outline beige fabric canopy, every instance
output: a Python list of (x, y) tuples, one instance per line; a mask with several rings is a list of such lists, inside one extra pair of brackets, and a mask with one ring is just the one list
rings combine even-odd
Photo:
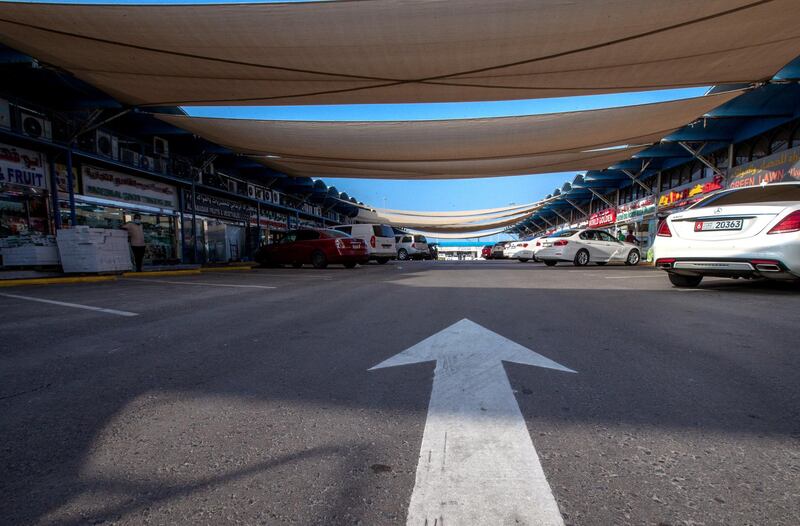
[(474, 223), (469, 223), (446, 225), (441, 226), (410, 223), (406, 222), (398, 224), (394, 223), (389, 223), (394, 226), (413, 229), (419, 229), (432, 234), (458, 234), (480, 232), (500, 229), (514, 225), (530, 215), (529, 213), (521, 216), (516, 216), (509, 219), (507, 218), (497, 221)]
[(800, 4), (795, 0), (452, 0), (373, 0), (270, 4), (185, 5), (71, 5), (3, 2), (0, 6), (0, 42), (67, 70), (124, 102), (137, 105), (214, 104), (316, 104), (468, 101), (552, 97), (767, 80), (800, 52)]
[(375, 212), (361, 210), (356, 218), (359, 222), (370, 223), (381, 223), (399, 227), (416, 228), (432, 228), (436, 229), (445, 228), (469, 228), (474, 226), (476, 230), (486, 229), (485, 224), (490, 223), (494, 220), (509, 220), (518, 221), (528, 216), (540, 206), (536, 206), (527, 210), (499, 212), (487, 215), (470, 217), (433, 217), (413, 216)]
[(675, 101), (607, 109), (515, 117), (422, 121), (364, 122), (269, 121), (189, 117), (177, 115), (155, 114), (162, 120), (243, 154), (257, 156), (261, 162), (276, 170), (298, 176), (415, 179), (436, 179), (516, 175), (605, 168), (638, 152), (642, 147), (621, 145), (648, 145), (741, 93), (736, 91)]
[(467, 239), (487, 237), (503, 233), (508, 230), (504, 228), (502, 229), (497, 229), (489, 231), (485, 231), (464, 233), (448, 234), (429, 232), (422, 230), (408, 229), (412, 233), (425, 235), (430, 238), (454, 240), (457, 239)]

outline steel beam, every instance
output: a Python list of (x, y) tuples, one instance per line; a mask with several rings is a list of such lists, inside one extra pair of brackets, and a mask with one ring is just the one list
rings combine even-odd
[(721, 170), (708, 161), (705, 157), (701, 155), (702, 150), (706, 144), (705, 142), (698, 150), (695, 150), (684, 141), (678, 141), (678, 144), (690, 153), (693, 157), (712, 170), (715, 174), (720, 176), (724, 178), (727, 175)]

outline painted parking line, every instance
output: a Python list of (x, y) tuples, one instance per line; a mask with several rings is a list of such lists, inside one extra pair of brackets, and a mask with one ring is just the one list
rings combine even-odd
[(167, 284), (186, 285), (217, 287), (241, 288), (264, 289), (275, 289), (278, 288), (274, 286), (256, 285), (234, 284), (211, 283), (207, 282), (185, 281), (176, 281), (152, 279), (125, 278), (125, 281), (133, 281), (158, 284), (157, 283)]
[(78, 304), (58, 301), (20, 295), (0, 293), (0, 296), (49, 304), (61, 306), (81, 309), (128, 317), (138, 316), (138, 314), (131, 312), (104, 308), (87, 305)]
[(665, 277), (662, 275), (627, 275), (625, 276), (603, 276), (607, 279), (626, 279), (647, 278), (653, 278), (662, 279)]

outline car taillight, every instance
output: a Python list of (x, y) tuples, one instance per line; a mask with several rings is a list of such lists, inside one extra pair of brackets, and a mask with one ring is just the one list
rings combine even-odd
[(553, 243), (553, 246), (564, 246), (568, 244), (568, 241), (566, 240), (558, 240)]
[(767, 233), (769, 234), (787, 233), (800, 231), (800, 210), (796, 210), (788, 215), (784, 218)]
[(537, 248), (539, 246), (541, 246), (540, 242), (538, 240), (536, 243)]
[(411, 249), (412, 248), (416, 249), (417, 248), (416, 243), (412, 243), (411, 245)]
[(676, 259), (674, 258), (659, 258), (658, 260), (657, 258), (655, 265), (660, 268), (670, 268), (675, 263)]
[(672, 233), (669, 227), (667, 220), (663, 220), (665, 221), (662, 221), (658, 228), (657, 235), (657, 236), (662, 237), (672, 237)]
[(375, 248), (376, 246), (376, 237), (373, 235), (370, 240), (370, 244), (372, 248)]
[(529, 243), (523, 243), (522, 246), (523, 248), (527, 248), (528, 244)]
[(335, 245), (337, 249), (341, 249), (345, 248), (345, 245), (343, 240), (338, 238), (336, 239), (335, 240)]

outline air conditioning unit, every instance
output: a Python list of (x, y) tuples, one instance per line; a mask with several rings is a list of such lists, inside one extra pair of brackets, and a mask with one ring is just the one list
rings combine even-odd
[(228, 179), (227, 182), (227, 190), (232, 193), (238, 193), (238, 181), (236, 181), (232, 179)]
[(153, 157), (142, 155), (140, 158), (140, 168), (147, 171), (153, 171), (155, 168), (155, 161)]
[(102, 156), (117, 160), (119, 159), (119, 145), (118, 138), (106, 132), (97, 129), (95, 140), (95, 149), (96, 153)]
[(160, 137), (153, 137), (153, 147), (154, 155), (160, 157), (169, 157), (169, 146), (168, 141)]
[(24, 111), (20, 111), (20, 122), (23, 133), (33, 138), (51, 140), (52, 138), (52, 130), (50, 121), (41, 116), (30, 113)]
[(167, 172), (167, 160), (164, 158), (153, 158), (153, 165), (152, 170), (159, 173), (166, 174)]
[(280, 193), (277, 191), (273, 190), (272, 193), (272, 202), (279, 205), (281, 204), (280, 199)]
[(10, 105), (7, 100), (0, 99), (0, 127), (6, 128), (10, 128), (11, 124), (11, 120)]
[(139, 166), (140, 154), (134, 151), (127, 149), (120, 149), (120, 158), (122, 162), (134, 166)]

